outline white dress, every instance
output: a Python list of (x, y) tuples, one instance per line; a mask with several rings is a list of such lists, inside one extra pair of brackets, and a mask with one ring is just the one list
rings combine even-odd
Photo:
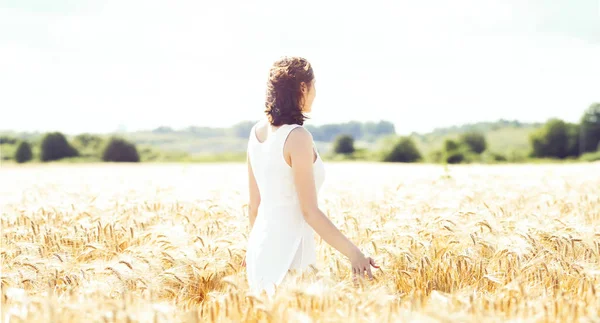
[[(294, 183), (292, 169), (287, 163), (284, 156), (284, 145), (291, 131), (301, 125), (292, 124), (282, 126), (269, 135), (263, 143), (256, 138), (256, 125), (252, 128), (248, 144), (248, 155), (260, 194), (261, 200), (255, 222), (249, 236), (246, 254), (246, 268), (248, 284), (252, 293), (261, 293), (264, 289), (268, 295), (273, 295), (275, 288), (281, 284), (289, 269), (305, 269), (310, 265), (316, 263), (315, 236), (314, 230), (308, 225), (303, 216)], [(325, 172), (323, 163), (315, 147), (317, 157), (313, 168), (316, 188), (318, 193), (323, 183)]]

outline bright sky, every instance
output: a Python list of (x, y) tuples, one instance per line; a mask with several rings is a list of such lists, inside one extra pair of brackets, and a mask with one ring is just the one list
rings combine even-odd
[(128, 130), (149, 129), (163, 125), (179, 128), (190, 126), (227, 126), (242, 120), (254, 120), (262, 117), (266, 78), (270, 64), (281, 55), (302, 55), (313, 63), (317, 80), (317, 94), (312, 115), (312, 124), (386, 119), (395, 123), (399, 132), (427, 131), (436, 127), (502, 118), (526, 121), (543, 121), (552, 116), (575, 122), (591, 103), (600, 101), (600, 0), (504, 0), (338, 1), (308, 0), (287, 1), (113, 0), (0, 0), (0, 128), (24, 131), (109, 132), (124, 124)]

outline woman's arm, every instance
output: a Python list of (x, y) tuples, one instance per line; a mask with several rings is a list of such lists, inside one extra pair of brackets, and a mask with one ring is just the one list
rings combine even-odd
[[(247, 165), (249, 184), (249, 201), (248, 205), (249, 225), (249, 230), (251, 231), (258, 213), (258, 208), (260, 204), (261, 200), (260, 193), (253, 172), (249, 156), (247, 156)], [(245, 267), (246, 265), (245, 256), (242, 261), (241, 265)]]
[(361, 277), (366, 273), (372, 278), (370, 264), (377, 268), (374, 261), (370, 258), (365, 257), (356, 245), (355, 245), (343, 234), (339, 230), (319, 208), (314, 176), (313, 169), (314, 158), (313, 149), (313, 140), (311, 134), (303, 128), (300, 127), (292, 130), (287, 140), (284, 151), (287, 151), (286, 158), (291, 165), (293, 172), (295, 185), (301, 205), (303, 214), (306, 221), (326, 242), (350, 259), (353, 269), (353, 274), (358, 275)]
[(248, 177), (249, 181), (249, 202), (248, 206), (249, 222), (249, 229), (251, 230), (254, 224), (254, 222), (257, 216), (258, 210), (261, 200), (260, 193), (258, 187), (252, 168), (249, 156), (247, 158)]

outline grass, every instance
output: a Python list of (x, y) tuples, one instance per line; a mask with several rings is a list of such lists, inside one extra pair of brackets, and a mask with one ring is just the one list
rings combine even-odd
[(190, 159), (191, 162), (210, 163), (233, 162), (246, 162), (246, 152), (233, 152), (231, 153), (209, 154), (199, 154), (193, 155)]
[(580, 155), (580, 160), (585, 161), (591, 162), (596, 161), (600, 161), (600, 150), (597, 150), (599, 151), (586, 153), (581, 156)]
[[(161, 152), (148, 149), (141, 149), (139, 152), (142, 163), (211, 163), (234, 162), (244, 162), (246, 159), (246, 153), (238, 153), (234, 152), (222, 153), (200, 154), (191, 155), (184, 152)], [(72, 157), (50, 162), (41, 162), (37, 156), (34, 160), (27, 162), (27, 164), (78, 164), (101, 163), (102, 161), (101, 157), (96, 155), (86, 155), (84, 156)], [(1, 161), (3, 165), (7, 165), (18, 164), (12, 159), (5, 159)]]
[(6, 161), (14, 159), (14, 156), (17, 148), (17, 144), (11, 145), (13, 144), (0, 144), (0, 161)]
[(244, 268), (240, 266), (248, 234), (248, 220), (244, 208), (246, 201), (246, 177), (244, 164), (125, 164), (57, 164), (1, 167), (2, 177), (11, 186), (0, 189), (2, 231), (0, 255), (2, 260), (1, 291), (3, 321), (70, 322), (92, 321), (121, 322), (332, 322), (344, 321), (501, 322), (511, 320), (523, 322), (598, 321), (600, 308), (600, 165), (584, 164), (466, 166), (406, 165), (360, 163), (327, 163), (327, 182), (320, 196), (322, 209), (347, 236), (381, 265), (372, 282), (351, 283), (349, 262), (317, 236), (317, 270), (290, 277), (273, 299), (247, 293)]

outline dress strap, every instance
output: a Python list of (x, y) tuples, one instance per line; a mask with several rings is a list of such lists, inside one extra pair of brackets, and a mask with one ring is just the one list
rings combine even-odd
[(256, 132), (257, 128), (260, 124), (258, 121), (251, 129), (248, 139), (251, 144), (252, 142), (266, 145), (267, 144), (271, 145), (273, 144), (283, 147), (286, 141), (289, 134), (292, 130), (301, 126), (297, 124), (285, 124), (281, 126), (273, 132), (271, 132), (266, 140), (262, 142), (258, 140)]
[(284, 152), (285, 144), (289, 135), (291, 131), (301, 126), (297, 124), (285, 124), (280, 127), (275, 133), (276, 141), (273, 152), (279, 156), (274, 158), (280, 159), (287, 166), (289, 166), (286, 161), (284, 157)]
[(297, 124), (285, 124), (280, 127), (276, 132), (277, 140), (280, 143), (282, 150), (288, 137), (292, 130), (293, 130), (301, 126)]

